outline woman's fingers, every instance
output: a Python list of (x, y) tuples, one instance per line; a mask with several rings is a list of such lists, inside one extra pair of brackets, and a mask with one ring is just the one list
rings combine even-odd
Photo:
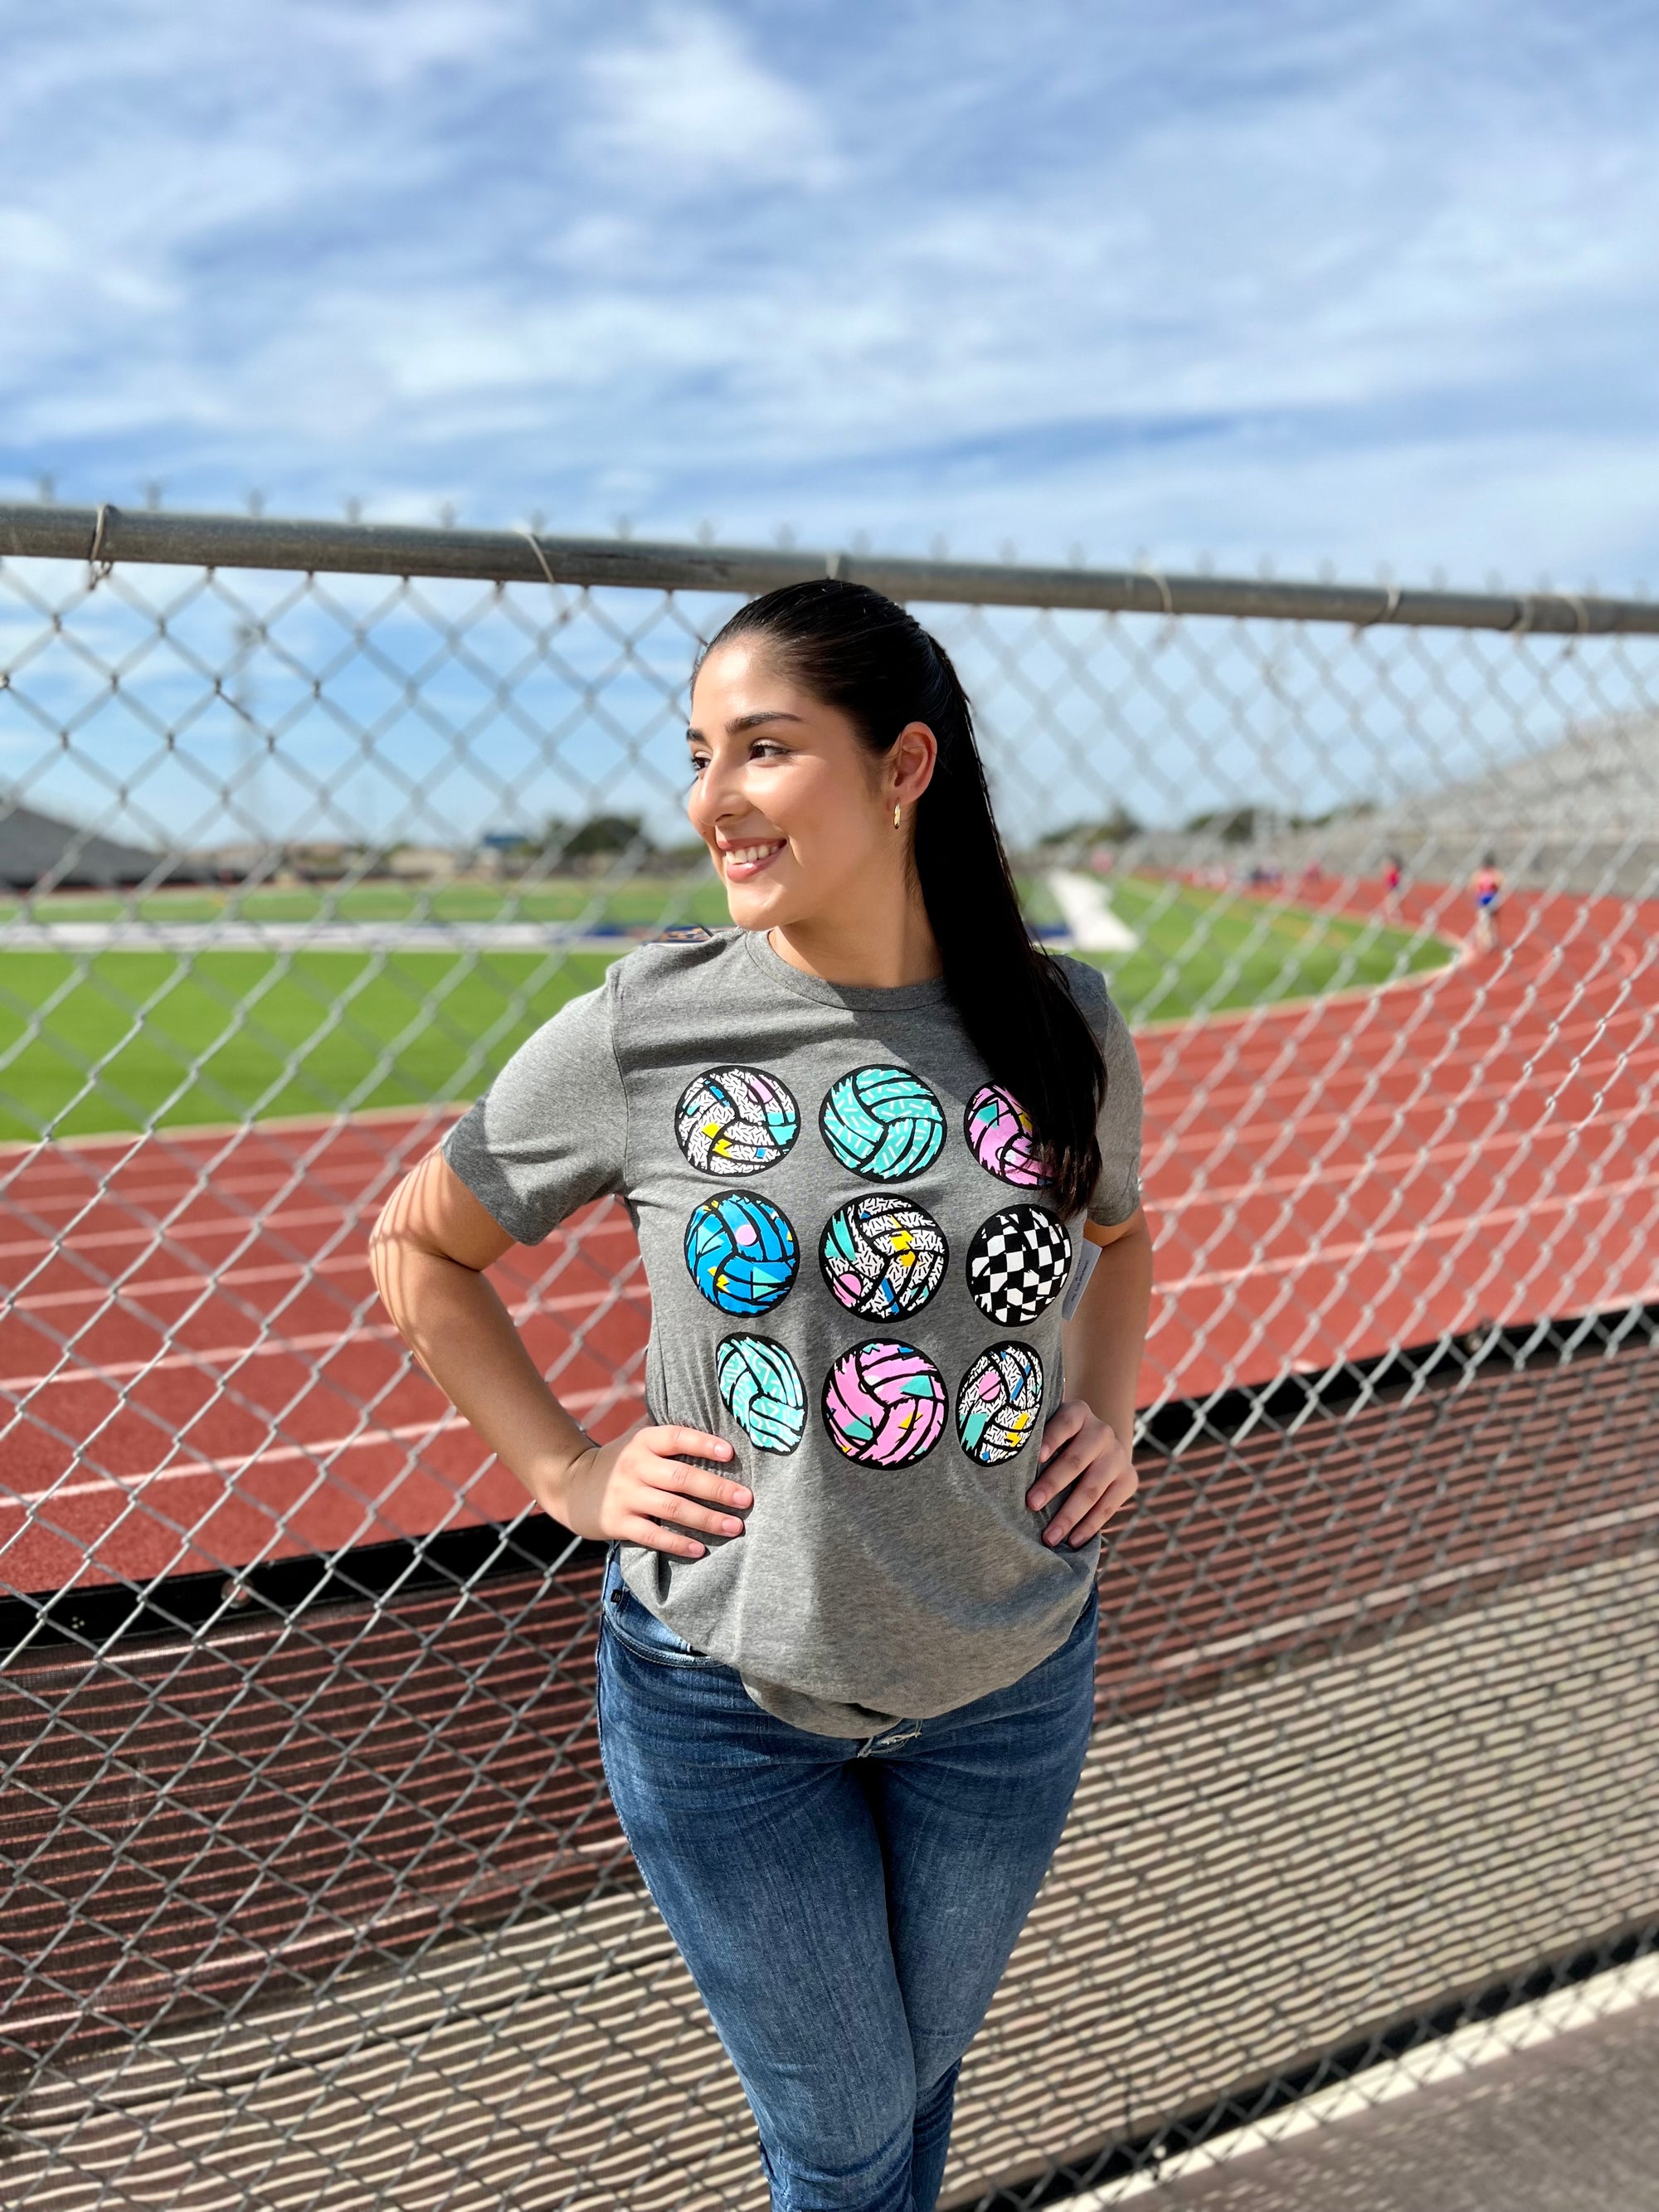
[(746, 1508), (753, 1503), (752, 1491), (741, 1482), (679, 1460), (653, 1453), (641, 1472), (641, 1479), (660, 1488), (708, 1499), (722, 1505)]
[(1064, 1401), (1046, 1424), (1040, 1454), (1042, 1472), (1028, 1491), (1026, 1503), (1033, 1510), (1039, 1510), (1085, 1473), (1090, 1465), (1116, 1447), (1115, 1436), (1083, 1401)]
[(1038, 1455), (1040, 1463), (1046, 1466), (1060, 1447), (1076, 1436), (1085, 1422), (1092, 1417), (1085, 1401), (1063, 1401), (1045, 1425)]
[(1131, 1465), (1119, 1468), (1097, 1491), (1091, 1485), (1078, 1484), (1045, 1529), (1045, 1541), (1057, 1543), (1068, 1533), (1073, 1547), (1079, 1547), (1100, 1534), (1107, 1522), (1133, 1498), (1139, 1487), (1139, 1477)]
[(632, 1516), (623, 1516), (614, 1534), (622, 1540), (688, 1559), (698, 1559), (704, 1556), (707, 1547), (695, 1539), (663, 1528), (652, 1521)]
[(733, 1447), (727, 1440), (712, 1434), (674, 1424), (646, 1428), (635, 1432), (635, 1440), (642, 1443), (657, 1455), (670, 1457), (688, 1455), (695, 1457), (723, 1461), (732, 1456)]
[[(1051, 1472), (1062, 1478), (1067, 1465), (1082, 1447), (1087, 1445), (1086, 1464), (1074, 1468), (1073, 1479), (1043, 1533), (1045, 1542), (1054, 1547), (1070, 1533), (1074, 1541), (1088, 1540), (1074, 1532), (1087, 1528), (1087, 1534), (1097, 1533), (1104, 1518), (1132, 1493), (1134, 1480), (1132, 1460), (1123, 1444), (1105, 1425), (1097, 1424), (1093, 1432), (1061, 1453)], [(1049, 1476), (1047, 1471), (1038, 1488), (1049, 1489)]]
[(1088, 1473), (1090, 1467), (1097, 1462), (1098, 1446), (1085, 1437), (1075, 1439), (1052, 1459), (1027, 1493), (1027, 1504), (1034, 1510), (1039, 1510)]
[(629, 1502), (633, 1510), (672, 1520), (678, 1524), (724, 1535), (742, 1534), (744, 1523), (737, 1516), (715, 1511), (688, 1501), (682, 1493), (641, 1485)]

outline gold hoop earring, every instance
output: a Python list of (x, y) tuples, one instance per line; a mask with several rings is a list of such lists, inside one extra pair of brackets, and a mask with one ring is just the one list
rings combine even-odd
[(901, 826), (902, 811), (901, 803), (896, 802), (894, 809), (893, 818), (894, 827), (897, 828)]

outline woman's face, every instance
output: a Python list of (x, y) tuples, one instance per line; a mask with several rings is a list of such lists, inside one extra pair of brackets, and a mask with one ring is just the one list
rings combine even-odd
[[(739, 640), (709, 654), (695, 681), (688, 741), (693, 778), (686, 811), (710, 851), (734, 922), (751, 932), (853, 914), (879, 883), (890, 889), (905, 867), (912, 824), (909, 813), (931, 775), (937, 749), (932, 732), (921, 724), (908, 725), (887, 756), (872, 757), (847, 718), (775, 672), (754, 643)], [(894, 826), (894, 805), (901, 806), (901, 826)]]

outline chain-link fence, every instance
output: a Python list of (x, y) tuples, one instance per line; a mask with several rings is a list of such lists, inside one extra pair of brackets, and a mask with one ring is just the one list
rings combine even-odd
[[(4, 2202), (18, 2207), (756, 2208), (765, 2197), (742, 2096), (623, 1847), (599, 1777), (590, 1702), (598, 1559), (537, 1514), (405, 1358), (372, 1296), (365, 1237), (385, 1194), (525, 1035), (638, 938), (725, 915), (683, 817), (684, 688), (695, 644), (745, 592), (827, 565), (805, 554), (0, 508), (0, 1468)], [(1642, 605), (843, 559), (826, 564), (905, 597), (958, 657), (1035, 931), (1103, 966), (1139, 1034), (1161, 1292), (1141, 1384), (1143, 1494), (1104, 1553), (1098, 1727), (1067, 1836), (964, 2075), (945, 2202), (1035, 2206), (1085, 2187), (1133, 2188), (1340, 2082), (1358, 2100), (1419, 2045), (1471, 2063), (1504, 2045), (1515, 2007), (1639, 1959), (1659, 1929), (1659, 1504), (1646, 1437), (1659, 1389), (1653, 1075), (1659, 1060), (1659, 609)], [(647, 1305), (626, 1216), (602, 1204), (498, 1273), (556, 1390), (601, 1436), (638, 1417)]]

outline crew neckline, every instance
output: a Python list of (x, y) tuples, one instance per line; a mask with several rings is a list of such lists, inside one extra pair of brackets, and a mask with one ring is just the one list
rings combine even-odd
[(799, 996), (823, 1004), (838, 1005), (854, 1011), (905, 1010), (948, 1006), (952, 1002), (944, 977), (927, 979), (912, 984), (892, 987), (854, 987), (837, 984), (801, 970), (779, 955), (763, 932), (743, 932), (743, 940), (755, 964), (768, 979)]

